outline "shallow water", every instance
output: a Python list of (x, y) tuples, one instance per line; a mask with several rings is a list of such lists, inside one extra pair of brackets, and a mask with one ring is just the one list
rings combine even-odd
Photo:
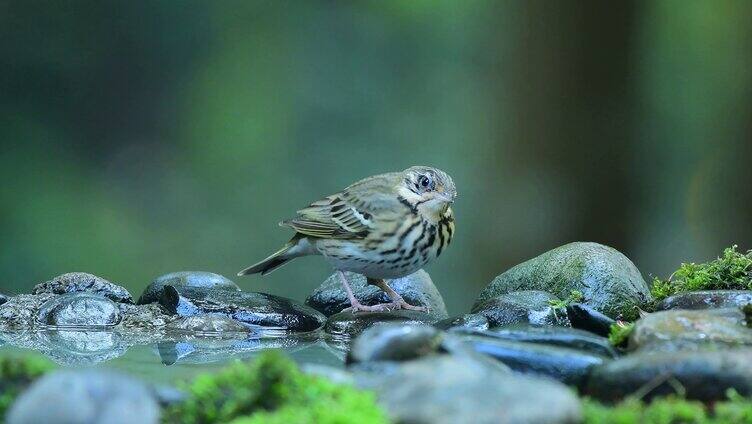
[(79, 331), (47, 331), (30, 333), (4, 334), (2, 338), (7, 341), (0, 347), (0, 354), (24, 355), (36, 351), (41, 353), (62, 367), (71, 368), (98, 368), (118, 370), (155, 384), (173, 384), (177, 381), (188, 379), (200, 373), (220, 369), (230, 361), (251, 359), (265, 349), (281, 349), (299, 364), (312, 364), (342, 367), (345, 354), (342, 343), (328, 340), (319, 332), (300, 335), (254, 335), (241, 339), (229, 339), (215, 336), (189, 337), (179, 337), (175, 340), (144, 344), (125, 344), (118, 333), (102, 331)]

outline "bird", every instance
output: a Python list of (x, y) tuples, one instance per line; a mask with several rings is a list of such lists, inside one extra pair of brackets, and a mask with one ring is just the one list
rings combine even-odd
[[(298, 211), (294, 218), (279, 222), (280, 226), (293, 228), (295, 233), (288, 243), (265, 259), (239, 272), (238, 276), (257, 274), (266, 275), (298, 257), (320, 254), (335, 270), (351, 305), (344, 309), (353, 313), (404, 309), (428, 312), (426, 307), (409, 304), (384, 281), (403, 277), (415, 272), (440, 255), (450, 243), (454, 235), (455, 221), (451, 206), (458, 195), (452, 178), (445, 172), (429, 166), (413, 166), (400, 172), (392, 172), (371, 176), (358, 181), (341, 191), (323, 198)], [(374, 305), (364, 305), (355, 297), (344, 271), (365, 275), (368, 284), (374, 285), (384, 291), (392, 301)]]

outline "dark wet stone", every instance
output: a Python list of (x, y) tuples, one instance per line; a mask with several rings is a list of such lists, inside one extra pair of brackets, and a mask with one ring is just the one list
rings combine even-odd
[(420, 324), (425, 323), (430, 324), (434, 322), (434, 318), (430, 315), (423, 312), (408, 310), (394, 310), (396, 311), (374, 312), (359, 312), (354, 314), (350, 312), (341, 312), (331, 316), (327, 319), (324, 331), (329, 334), (335, 336), (349, 338), (354, 338), (368, 328), (376, 324), (384, 322), (398, 322), (406, 324)]
[(401, 361), (418, 358), (438, 351), (443, 338), (443, 333), (430, 325), (418, 324), (382, 323), (368, 328), (353, 341), (347, 357), (347, 363), (374, 361)]
[(149, 389), (142, 383), (126, 375), (108, 371), (96, 370), (59, 370), (46, 375), (38, 380), (25, 392), (21, 394), (6, 416), (8, 424), (65, 423), (102, 424), (158, 423), (160, 414), (158, 405)]
[(556, 326), (538, 326), (527, 324), (517, 324), (508, 326), (493, 328), (487, 331), (475, 331), (467, 333), (491, 337), (503, 340), (550, 345), (574, 349), (611, 358), (618, 357), (617, 353), (606, 338), (598, 336), (588, 331)]
[(0, 306), (0, 330), (8, 331), (13, 330), (22, 330), (31, 329), (35, 327), (37, 323), (37, 314), (41, 305), (48, 300), (56, 296), (46, 293), (45, 294), (33, 295), (23, 294), (12, 297), (5, 303)]
[(221, 289), (216, 290), (211, 289), (187, 287), (177, 288), (168, 285), (164, 287), (160, 302), (169, 312), (182, 316), (191, 316), (201, 314), (218, 314), (227, 316), (244, 324), (282, 330), (303, 332), (316, 330), (322, 326), (326, 319), (323, 315), (314, 309), (290, 299), (263, 293), (246, 292)]
[(4, 304), (5, 303), (9, 300), (9, 297), (3, 294), (0, 294), (0, 305)]
[(550, 292), (563, 299), (568, 298), (572, 291), (579, 291), (584, 297), (584, 303), (612, 318), (623, 317), (627, 319), (636, 319), (638, 314), (635, 307), (644, 305), (652, 300), (648, 286), (635, 266), (628, 258), (613, 248), (595, 243), (577, 242), (565, 245), (549, 251), (514, 267), (495, 278), (480, 294), (476, 304), (507, 293), (523, 290), (542, 290)]
[(229, 333), (249, 333), (250, 328), (231, 318), (221, 315), (194, 315), (180, 318), (168, 324), (166, 330), (173, 331), (191, 333), (221, 333), (225, 335)]
[(499, 371), (486, 363), (452, 355), (437, 355), (404, 362), (375, 362), (363, 363), (351, 368), (358, 387), (376, 392), (378, 401), (387, 412), (392, 422), (421, 424), (468, 423), (521, 423), (576, 423), (581, 421), (580, 403), (573, 392), (564, 385), (551, 380)]
[(32, 289), (32, 294), (40, 294), (44, 293), (57, 294), (61, 294), (79, 292), (93, 293), (101, 295), (115, 302), (126, 303), (133, 303), (133, 299), (130, 293), (124, 288), (92, 274), (81, 272), (73, 272), (60, 275), (49, 281), (37, 285)]
[(688, 309), (693, 310), (698, 309), (721, 308), (735, 308), (742, 307), (748, 304), (752, 304), (752, 291), (740, 290), (711, 290), (709, 291), (699, 291), (680, 293), (666, 298), (657, 305), (656, 310), (683, 309)]
[(582, 385), (593, 368), (608, 361), (607, 357), (578, 350), (549, 345), (501, 340), (493, 337), (473, 335), (465, 335), (460, 338), (464, 343), (476, 351), (490, 356), (502, 362), (513, 370), (529, 374), (547, 376), (571, 385)]
[(745, 319), (743, 313), (738, 309), (714, 309), (710, 310), (675, 310), (661, 311), (648, 314), (636, 322), (634, 328), (629, 337), (629, 349), (674, 351), (705, 349), (709, 347), (722, 348), (730, 348), (742, 346), (752, 346), (752, 330), (744, 326)]
[(617, 321), (584, 304), (575, 303), (571, 304), (566, 307), (567, 315), (573, 328), (581, 329), (599, 335), (606, 337), (609, 335), (611, 326)]
[(158, 277), (150, 284), (145, 289), (141, 295), (137, 303), (142, 304), (154, 303), (159, 302), (164, 287), (168, 285), (172, 286), (180, 290), (184, 288), (206, 289), (217, 290), (240, 291), (241, 289), (232, 281), (221, 275), (209, 272), (197, 271), (182, 271), (166, 274)]
[(489, 323), (487, 318), (481, 314), (464, 314), (457, 316), (448, 318), (440, 321), (434, 324), (435, 327), (443, 330), (460, 329), (481, 330), (485, 330), (489, 328)]
[(490, 327), (507, 325), (517, 323), (527, 323), (539, 325), (552, 325), (569, 326), (569, 322), (564, 309), (555, 309), (551, 304), (560, 300), (555, 295), (542, 291), (531, 290), (513, 292), (493, 297), (478, 303), (473, 307), (472, 312), (486, 317)]
[(82, 292), (73, 292), (54, 297), (50, 299), (40, 306), (36, 321), (40, 324), (61, 327), (92, 327), (113, 326), (120, 322), (120, 312), (118, 306), (111, 300), (101, 295)]
[(587, 384), (586, 393), (591, 396), (604, 401), (616, 401), (648, 387), (652, 389), (645, 392), (645, 399), (677, 393), (677, 389), (683, 391), (688, 399), (694, 399), (705, 401), (726, 400), (726, 390), (733, 387), (740, 395), (747, 396), (752, 395), (752, 349), (736, 349), (730, 350), (663, 352), (647, 352), (631, 354), (594, 369)]
[[(420, 270), (405, 277), (388, 281), (389, 286), (402, 296), (408, 304), (419, 306), (428, 306), (431, 315), (436, 316), (435, 320), (440, 320), (448, 317), (444, 301), (427, 272)], [(328, 316), (338, 313), (351, 305), (349, 301), (339, 278), (335, 272), (308, 296), (305, 303)], [(376, 286), (368, 285), (362, 275), (346, 272), (347, 277), (356, 298), (364, 305), (372, 305), (389, 302), (389, 297)]]

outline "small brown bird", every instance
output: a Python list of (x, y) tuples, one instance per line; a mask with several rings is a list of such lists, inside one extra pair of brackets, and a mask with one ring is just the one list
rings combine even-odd
[[(398, 309), (426, 310), (409, 304), (383, 280), (402, 277), (413, 273), (441, 254), (451, 240), (454, 232), (454, 219), (450, 204), (456, 199), (456, 188), (450, 176), (438, 169), (424, 166), (414, 166), (403, 171), (381, 174), (360, 180), (338, 193), (326, 197), (297, 212), (297, 217), (280, 222), (280, 226), (289, 226), (297, 232), (284, 247), (260, 262), (238, 273), (239, 276), (260, 273), (264, 276), (298, 256), (322, 255), (336, 270), (351, 303), (350, 311), (376, 311)], [(364, 275), (369, 283), (381, 288), (391, 298), (391, 302), (371, 306), (363, 305), (355, 298), (343, 271), (349, 271)]]

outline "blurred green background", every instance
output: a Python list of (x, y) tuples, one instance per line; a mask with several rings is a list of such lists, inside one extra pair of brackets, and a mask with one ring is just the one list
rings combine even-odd
[(682, 261), (700, 261), (716, 256), (724, 246), (738, 243), (743, 250), (752, 247), (752, 1), (359, 1), (70, 1), (0, 1), (0, 293), (28, 292), (34, 284), (67, 271), (88, 271), (123, 284), (136, 295), (154, 276), (177, 270), (208, 270), (229, 276), (246, 288), (302, 299), (330, 273), (321, 258), (303, 258), (267, 277), (232, 277), (239, 270), (274, 251), (292, 235), (276, 224), (299, 208), (362, 177), (419, 164), (439, 166), (454, 177), (460, 196), (456, 205), (457, 237), (449, 250), (427, 268), (454, 313), (466, 310), (482, 287), (508, 267), (569, 241), (586, 240), (609, 244), (629, 256), (645, 275), (667, 275)]

